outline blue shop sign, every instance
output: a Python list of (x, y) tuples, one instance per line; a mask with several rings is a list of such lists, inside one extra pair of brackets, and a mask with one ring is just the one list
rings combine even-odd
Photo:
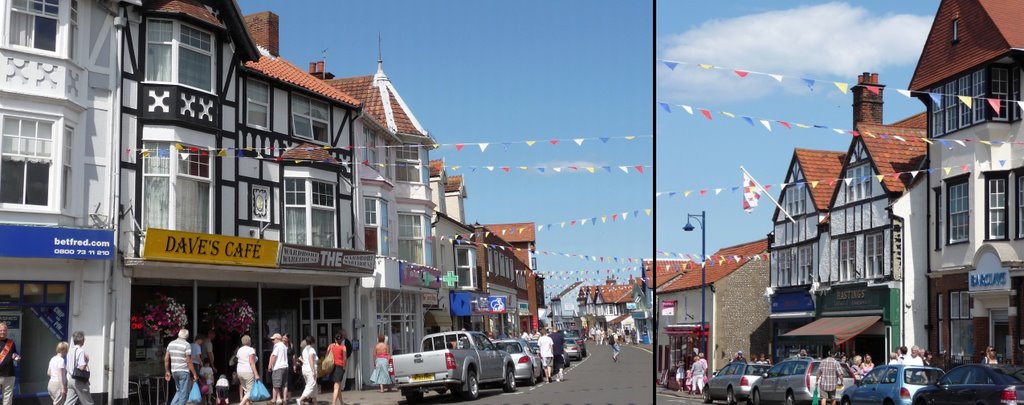
[(58, 259), (101, 260), (111, 260), (114, 254), (113, 231), (104, 230), (32, 226), (0, 225), (0, 257), (52, 258)]
[(453, 316), (464, 316), (487, 315), (491, 313), (489, 297), (485, 295), (471, 292), (450, 292), (450, 311)]
[(808, 292), (803, 291), (778, 293), (773, 296), (771, 300), (771, 313), (790, 312), (814, 311), (814, 303), (812, 298)]

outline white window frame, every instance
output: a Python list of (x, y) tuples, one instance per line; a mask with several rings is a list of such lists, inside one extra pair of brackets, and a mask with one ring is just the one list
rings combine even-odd
[[(61, 17), (61, 0), (13, 0), (8, 9), (8, 27), (3, 28), (4, 34), (8, 39), (8, 44), (13, 48), (17, 48), (52, 54), (58, 54), (61, 50), (62, 25), (66, 20)], [(53, 50), (36, 47), (34, 27), (38, 19), (46, 19), (53, 20), (54, 30)], [(15, 27), (14, 21), (15, 13), (30, 16), (32, 29), (27, 32), (26, 44), (17, 43), (15, 39), (17, 37), (13, 31)], [(40, 5), (44, 11), (33, 10), (33, 5)], [(49, 8), (56, 8), (56, 10), (45, 11)]]
[[(209, 205), (207, 209), (206, 230), (187, 230), (195, 232), (207, 233), (211, 232), (213, 225), (213, 208), (215, 192), (212, 179), (214, 171), (214, 160), (208, 152), (205, 156), (189, 153), (188, 159), (183, 160), (171, 142), (153, 141), (144, 141), (143, 148), (149, 151), (148, 156), (143, 156), (142, 174), (144, 179), (143, 196), (143, 214), (142, 225), (145, 230), (151, 226), (147, 218), (148, 212), (146, 195), (151, 188), (145, 186), (145, 178), (168, 178), (167, 211), (166, 223), (163, 227), (170, 230), (181, 230), (177, 216), (177, 184), (179, 180), (195, 181), (207, 184), (208, 198)], [(193, 156), (198, 159), (197, 166), (206, 165), (208, 177), (185, 173), (181, 173), (183, 164), (191, 166)], [(145, 162), (149, 159), (167, 159), (167, 173), (153, 173), (147, 171), (149, 167)], [(189, 151), (193, 146), (181, 144), (184, 151)]]
[(73, 187), (72, 155), (72, 148), (74, 136), (74, 128), (70, 126), (64, 126), (64, 136), (62, 140), (62, 168), (61, 179), (62, 193), (61, 209), (68, 210), (71, 205), (73, 194), (72, 185)]
[(788, 248), (779, 252), (778, 258), (779, 260), (779, 286), (788, 286), (792, 285), (793, 275), (793, 265), (792, 254)]
[(957, 90), (957, 80), (952, 80), (945, 85), (945, 97), (944, 95), (946, 122), (946, 133), (950, 133), (959, 129), (958, 122), (958, 105), (961, 102), (956, 98)]
[[(269, 122), (271, 113), (269, 106), (270, 99), (273, 89), (269, 84), (259, 81), (248, 79), (246, 82), (246, 122), (249, 126), (268, 130), (270, 126)], [(265, 118), (262, 123), (254, 122), (251, 115), (254, 106), (264, 108)], [(254, 98), (252, 88), (255, 87), (261, 87), (266, 89), (266, 99), (261, 100)]]
[[(455, 256), (454, 261), (456, 273), (459, 277), (457, 287), (461, 289), (475, 289), (477, 286), (476, 274), (475, 269), (477, 250), (472, 246), (468, 246), (456, 245), (454, 249)], [(460, 259), (460, 252), (468, 252), (467, 257), (468, 263), (463, 263)], [(469, 275), (469, 282), (464, 284), (464, 278), (462, 275), (464, 271)]]
[(879, 278), (885, 274), (884, 253), (885, 244), (884, 232), (878, 232), (865, 235), (865, 278), (870, 279)]
[(839, 246), (838, 249), (839, 269), (840, 281), (847, 281), (854, 280), (857, 275), (856, 263), (857, 249), (856, 237), (849, 237), (851, 238), (840, 239), (838, 242)]
[[(966, 340), (973, 340), (973, 327), (970, 325), (973, 320), (970, 305), (970, 296), (968, 291), (950, 291), (949, 296), (950, 314), (949, 319), (951, 339), (951, 344), (950, 353), (956, 355), (968, 354), (964, 348), (956, 348), (952, 347), (954, 342), (959, 342), (966, 347)], [(966, 331), (968, 336), (963, 339), (953, 339), (952, 334), (961, 331), (959, 329)], [(960, 326), (956, 332), (953, 329), (954, 323)]]
[[(390, 256), (389, 237), (389, 229), (388, 204), (386, 200), (374, 197), (364, 197), (364, 227), (377, 229), (377, 253), (384, 256)], [(371, 210), (373, 219), (371, 222)]]
[[(294, 136), (325, 144), (329, 143), (331, 135), (330, 114), (330, 105), (322, 101), (317, 100), (297, 94), (292, 94), (292, 132)], [(299, 121), (304, 119), (308, 121), (309, 136), (305, 135), (299, 133), (300, 124)], [(324, 129), (323, 132), (323, 139), (318, 139), (315, 132), (316, 124), (322, 124)], [(318, 117), (314, 114), (318, 109), (322, 110), (324, 117)], [(301, 112), (298, 107), (304, 104), (307, 108), (305, 113)], [(307, 125), (300, 125), (305, 128)]]
[[(294, 243), (306, 245), (333, 248), (337, 247), (338, 235), (337, 214), (337, 184), (312, 178), (300, 177), (286, 177), (284, 181), (285, 199), (285, 231), (283, 237), (286, 243)], [(291, 225), (287, 220), (287, 212), (289, 208), (294, 209), (304, 209), (305, 218), (304, 240), (288, 240), (288, 230)], [(314, 211), (330, 212), (330, 228), (334, 231), (330, 241), (320, 241), (320, 243), (314, 243), (315, 239), (324, 237), (313, 230)], [(288, 193), (289, 188), (288, 183), (295, 184), (300, 181), (304, 187), (301, 191), (303, 198), (302, 203), (288, 202)], [(319, 192), (318, 187), (325, 187), (326, 193)], [(318, 200), (330, 202), (326, 204), (317, 203)]]
[[(424, 221), (424, 217), (421, 213), (402, 212), (398, 212), (399, 226), (399, 258), (417, 264), (427, 264), (427, 254), (426, 239), (427, 233), (426, 229), (429, 225), (428, 221)], [(419, 223), (419, 235), (407, 235), (403, 234), (403, 218), (415, 218)], [(402, 245), (411, 241), (415, 243), (418, 242), (422, 257), (408, 257), (403, 250)], [(415, 231), (417, 225), (413, 224), (411, 230)]]
[(813, 251), (811, 246), (802, 246), (798, 248), (798, 256), (799, 260), (798, 265), (798, 273), (801, 278), (798, 284), (810, 284), (813, 280)]
[[(931, 113), (933, 135), (936, 136), (944, 134), (945, 121), (944, 120), (944, 108), (942, 104), (943, 97), (939, 97), (939, 103), (935, 103), (933, 99), (929, 98)], [(934, 88), (930, 91), (935, 94), (941, 94), (943, 90), (942, 86)]]
[(376, 132), (368, 126), (363, 126), (364, 144), (364, 158), (368, 163), (372, 167), (379, 172), (386, 171), (386, 167), (382, 170), (379, 166), (379, 154), (377, 148)]
[(852, 167), (847, 170), (847, 177), (853, 179), (847, 189), (847, 203), (858, 201), (872, 196), (872, 184), (875, 180), (873, 176), (873, 171), (870, 162), (864, 162)]
[(969, 182), (963, 182), (947, 186), (947, 206), (949, 222), (947, 226), (948, 228), (947, 243), (955, 243), (969, 241)]
[[(985, 71), (983, 68), (971, 73), (974, 91), (973, 92), (976, 105), (974, 107), (973, 122), (976, 123), (985, 122), (986, 108), (989, 108), (987, 100), (985, 98)], [(1003, 112), (1004, 116), (1007, 112)]]
[(997, 121), (1008, 121), (1011, 114), (1008, 107), (1008, 103), (1010, 82), (1010, 73), (1008, 69), (999, 67), (992, 67), (991, 82), (992, 98), (1000, 99), (1001, 110), (1003, 114), (999, 116), (992, 114), (992, 120)]
[[(213, 94), (216, 74), (217, 59), (214, 55), (216, 47), (216, 36), (210, 32), (180, 21), (158, 18), (149, 18), (147, 22), (146, 46), (157, 45), (170, 46), (171, 52), (170, 81), (163, 81), (148, 77), (150, 73), (149, 68), (152, 61), (147, 58), (146, 62), (147, 66), (143, 73), (146, 83), (167, 83), (185, 87), (208, 93)], [(209, 57), (210, 61), (210, 82), (206, 88), (184, 83), (181, 79), (181, 68), (180, 64), (181, 52), (182, 48)], [(204, 34), (209, 38), (210, 49), (206, 50), (181, 42), (182, 27)], [(168, 22), (172, 24), (171, 42), (162, 42), (154, 41), (149, 34), (149, 25), (155, 22)]]
[[(63, 128), (58, 121), (54, 120), (12, 115), (2, 115), (0, 121), (0, 182), (2, 182), (3, 171), (2, 162), (9, 161), (16, 162), (24, 162), (22, 169), (21, 202), (0, 202), (0, 208), (18, 208), (52, 209), (54, 202), (59, 201), (54, 197), (55, 191), (55, 166), (58, 162), (54, 148), (59, 145), (55, 140), (55, 132), (57, 128)], [(46, 190), (47, 194), (45, 204), (28, 204), (28, 167), (29, 163), (36, 164), (43, 163), (48, 165)], [(23, 127), (27, 123), (34, 124), (35, 132), (31, 136), (25, 137)], [(21, 153), (26, 151), (20, 150), (20, 146), (24, 146), (27, 142), (35, 144), (34, 153)], [(17, 133), (7, 134), (13, 130), (8, 127), (8, 123), (17, 121)], [(40, 125), (49, 126), (49, 134), (45, 137), (40, 137), (45, 132), (40, 132)], [(19, 146), (19, 151), (11, 153), (3, 151), (14, 146)], [(40, 147), (42, 151), (50, 151), (45, 155), (40, 153)]]
[(1007, 178), (999, 177), (1001, 178), (990, 178), (986, 180), (987, 188), (987, 215), (988, 221), (986, 229), (988, 239), (1005, 239), (1007, 236), (1008, 218), (1007, 209)]
[(806, 209), (806, 192), (805, 188), (790, 184), (786, 190), (786, 211), (791, 215), (799, 215), (804, 213)]
[[(419, 145), (408, 144), (395, 148), (396, 160), (395, 177), (396, 181), (419, 184), (423, 183), (422, 168), (422, 157)], [(415, 176), (411, 175), (415, 172)]]
[(1024, 237), (1024, 174), (1018, 174), (1016, 177), (1017, 188), (1016, 211), (1017, 227), (1016, 231), (1018, 239)]

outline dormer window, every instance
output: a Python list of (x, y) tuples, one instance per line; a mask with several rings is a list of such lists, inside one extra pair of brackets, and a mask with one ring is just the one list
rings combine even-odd
[(306, 97), (295, 95), (292, 101), (293, 129), (294, 135), (315, 140), (324, 143), (328, 143), (328, 104), (313, 100)]
[(956, 45), (959, 41), (959, 19), (954, 19), (952, 22), (952, 43)]

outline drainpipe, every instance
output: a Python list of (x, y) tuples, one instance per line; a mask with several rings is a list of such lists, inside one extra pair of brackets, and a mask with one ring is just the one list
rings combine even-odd
[(107, 400), (108, 405), (114, 405), (114, 370), (125, 370), (121, 367), (113, 368), (117, 343), (116, 333), (117, 327), (117, 290), (113, 285), (114, 270), (117, 265), (119, 246), (119, 236), (120, 228), (119, 224), (120, 190), (119, 184), (120, 172), (120, 164), (121, 132), (120, 105), (122, 98), (123, 46), (123, 30), (127, 23), (127, 11), (124, 6), (120, 6), (119, 12), (116, 12), (113, 20), (115, 31), (113, 38), (116, 42), (115, 50), (114, 95), (111, 99), (111, 106), (110, 110), (112, 129), (110, 135), (111, 150), (108, 156), (108, 167), (110, 171), (109, 182), (108, 218), (113, 231), (113, 245), (114, 253), (109, 261), (108, 270), (104, 277), (104, 286), (107, 296), (107, 308), (105, 312), (107, 318), (104, 322), (108, 328), (108, 338), (106, 342), (106, 358), (105, 373)]

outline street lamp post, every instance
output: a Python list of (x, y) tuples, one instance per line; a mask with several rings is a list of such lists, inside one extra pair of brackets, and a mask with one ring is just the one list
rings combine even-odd
[(706, 232), (706, 214), (703, 210), (700, 215), (691, 214), (687, 214), (687, 222), (683, 229), (686, 232), (692, 231), (696, 228), (690, 223), (691, 219), (697, 220), (700, 226), (702, 235), (701, 264), (701, 314), (700, 337), (700, 352), (706, 354), (705, 319), (705, 307), (706, 301), (705, 297), (706, 283), (706, 274), (705, 267), (706, 258), (705, 254)]

